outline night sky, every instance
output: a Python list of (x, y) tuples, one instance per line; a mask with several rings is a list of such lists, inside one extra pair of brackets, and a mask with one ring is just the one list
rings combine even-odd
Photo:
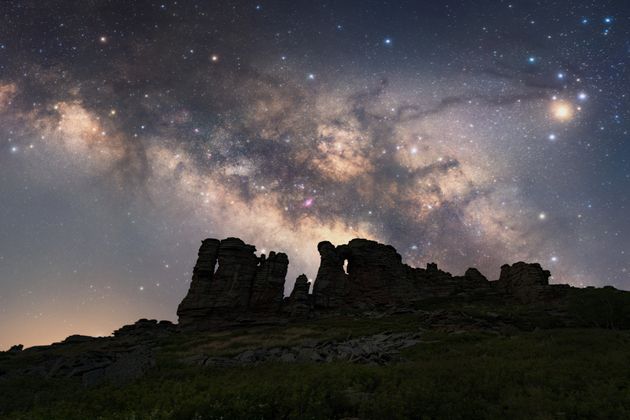
[(630, 3), (623, 1), (260, 1), (4, 1), (0, 5), (0, 347), (48, 343), (74, 333), (105, 336), (118, 327), (142, 317), (176, 320), (175, 308), (186, 293), (201, 239), (237, 236), (257, 246), (258, 252), (285, 251), (290, 257), (287, 290), (302, 271), (314, 279), (319, 262), (316, 246), (321, 239), (340, 244), (358, 236), (393, 244), (408, 264), (422, 266), (431, 261), (456, 275), (473, 265), (494, 280), (501, 264), (536, 260), (553, 273), (553, 282), (629, 288), (630, 122)]

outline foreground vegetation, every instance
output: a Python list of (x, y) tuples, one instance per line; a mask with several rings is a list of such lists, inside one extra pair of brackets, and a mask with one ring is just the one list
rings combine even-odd
[[(183, 354), (202, 350), (207, 354), (225, 355), (260, 346), (290, 345), (308, 339), (339, 339), (389, 330), (407, 331), (418, 326), (418, 314), (404, 314), (381, 318), (331, 318), (293, 326), (269, 327), (210, 334), (179, 335), (163, 341), (158, 366), (146, 376), (128, 384), (110, 384), (95, 388), (86, 388), (76, 381), (29, 378), (0, 382), (0, 412), (5, 418), (26, 419), (299, 419), (361, 418), (370, 419), (420, 418), (427, 419), (525, 418), (529, 419), (630, 418), (630, 331), (617, 329), (617, 324), (625, 322), (629, 307), (626, 296), (610, 291), (572, 296), (565, 309), (583, 320), (581, 327), (555, 328), (548, 319), (547, 328), (517, 329), (504, 332), (426, 330), (421, 343), (403, 351), (406, 361), (386, 366), (371, 366), (337, 362), (325, 364), (303, 363), (269, 363), (253, 367), (211, 368), (190, 367), (176, 362)], [(491, 305), (494, 316), (533, 319), (545, 324), (542, 308)], [(489, 306), (452, 304), (461, 310), (480, 314), (487, 313)]]

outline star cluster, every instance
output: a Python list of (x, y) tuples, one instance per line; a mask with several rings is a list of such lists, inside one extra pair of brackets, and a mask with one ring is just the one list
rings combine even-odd
[(630, 185), (629, 100), (630, 8), (615, 1), (273, 2), (129, 1), (47, 2), (9, 0), (0, 13), (0, 279), (0, 345), (46, 343), (73, 333), (108, 334), (120, 324), (144, 317), (173, 319), (176, 305), (187, 290), (199, 240), (208, 237), (238, 236), (264, 251), (286, 251), (291, 259), (287, 288), (302, 271), (313, 279), (319, 262), (315, 244), (323, 239), (338, 243), (360, 236), (393, 244), (411, 266), (433, 261), (457, 275), (472, 265), (496, 279), (501, 263), (537, 260), (552, 271), (555, 282), (628, 288), (629, 228), (626, 222)]

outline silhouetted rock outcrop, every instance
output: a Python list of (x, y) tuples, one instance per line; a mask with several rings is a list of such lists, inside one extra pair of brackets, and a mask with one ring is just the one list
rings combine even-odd
[(263, 253), (260, 258), (259, 268), (257, 268), (255, 277), (251, 292), (251, 296), (249, 300), (249, 308), (258, 311), (275, 312), (279, 310), (282, 304), (285, 279), (289, 263), (287, 255), (283, 253), (276, 253), (271, 251), (267, 259)]
[[(365, 239), (353, 239), (346, 245), (334, 246), (329, 242), (321, 242), (318, 246), (321, 258), (321, 263), (314, 287), (314, 300), (316, 309), (353, 308), (365, 308), (377, 306), (407, 304), (414, 301), (431, 297), (444, 297), (473, 288), (482, 288), (487, 286), (487, 280), (477, 269), (469, 269), (464, 277), (453, 277), (450, 273), (440, 270), (435, 263), (428, 263), (426, 269), (413, 268), (403, 263), (402, 258), (394, 247)], [(347, 273), (343, 268), (347, 265)]]
[(351, 305), (361, 307), (367, 306), (401, 304), (409, 301), (411, 296), (415, 295), (413, 280), (409, 275), (408, 266), (402, 263), (402, 258), (394, 247), (365, 239), (353, 239), (347, 244), (348, 280), (350, 292), (347, 301)]
[(213, 307), (217, 299), (217, 294), (221, 292), (216, 286), (213, 281), (220, 243), (218, 239), (204, 239), (198, 253), (198, 258), (194, 269), (190, 288), (186, 296), (179, 306), (177, 312), (180, 324), (184, 326), (188, 323), (193, 323), (197, 320), (209, 316)]
[(296, 317), (301, 317), (305, 316), (310, 312), (311, 308), (309, 293), (310, 283), (306, 275), (302, 274), (296, 279), (293, 290), (290, 295), (286, 300), (286, 312), (290, 315)]
[(276, 317), (305, 317), (311, 313), (376, 309), (380, 307), (404, 307), (426, 298), (466, 297), (499, 295), (525, 302), (553, 297), (548, 281), (550, 273), (536, 264), (519, 263), (503, 266), (500, 280), (491, 282), (475, 268), (469, 268), (463, 276), (454, 276), (438, 268), (436, 263), (428, 263), (425, 268), (413, 268), (403, 263), (401, 255), (392, 246), (365, 239), (353, 239), (347, 244), (336, 246), (327, 241), (319, 242), (318, 249), (321, 260), (311, 296), (308, 291), (310, 286), (305, 275), (298, 277), (291, 295), (283, 300), (284, 281), (289, 266), (286, 254), (271, 252), (268, 257), (255, 255), (255, 247), (237, 238), (228, 238), (223, 240), (207, 239), (202, 242), (189, 293), (178, 308), (180, 325), (185, 328), (205, 329), (226, 322), (264, 322)]
[(474, 268), (468, 268), (465, 273), (464, 276), (467, 280), (474, 283), (483, 284), (487, 282), (488, 281), (486, 277), (482, 274), (480, 273), (478, 269)]
[(344, 270), (344, 263), (347, 252), (347, 246), (336, 247), (328, 241), (324, 241), (319, 243), (317, 247), (320, 255), (321, 262), (314, 285), (314, 304), (316, 308), (324, 308), (337, 307), (343, 305), (348, 292), (347, 285), (348, 280), (347, 275)]
[(169, 321), (161, 321), (144, 319), (140, 319), (133, 324), (124, 326), (112, 333), (116, 337), (130, 337), (134, 338), (147, 337), (153, 337), (164, 336), (176, 332), (177, 328), (176, 325)]
[(14, 354), (16, 354), (22, 352), (24, 348), (24, 346), (20, 344), (16, 345), (13, 345), (8, 351), (7, 349), (7, 353)]
[(533, 263), (517, 262), (511, 266), (506, 264), (501, 267), (500, 279), (496, 284), (508, 294), (513, 296), (525, 303), (531, 302), (538, 299), (544, 298), (548, 293), (549, 278), (551, 275), (549, 270), (543, 270), (539, 263)]
[(207, 239), (202, 242), (190, 289), (187, 295), (179, 306), (177, 312), (181, 327), (200, 328), (208, 327), (220, 320), (232, 320), (244, 315), (273, 314), (279, 311), (282, 303), (285, 277), (288, 265), (287, 254), (271, 252), (268, 260), (263, 254), (260, 258), (255, 255), (256, 248), (237, 238), (231, 237), (223, 240)]

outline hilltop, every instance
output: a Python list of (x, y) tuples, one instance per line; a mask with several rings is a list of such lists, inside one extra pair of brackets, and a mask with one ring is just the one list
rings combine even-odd
[(110, 337), (72, 336), (57, 344), (23, 349), (20, 345), (0, 354), (0, 415), (9, 418), (338, 418), (407, 418), (411, 417), (450, 418), (526, 417), (531, 418), (622, 417), (630, 412), (627, 356), (630, 348), (630, 293), (609, 287), (583, 289), (549, 283), (550, 272), (535, 263), (519, 262), (501, 267), (500, 279), (490, 281), (473, 267), (456, 277), (429, 263), (424, 269), (407, 266), (394, 247), (359, 238), (342, 245), (322, 242), (317, 246), (322, 260), (313, 285), (301, 274), (288, 297), (283, 295), (290, 257), (283, 253), (256, 256), (254, 247), (237, 238), (203, 240), (188, 293), (178, 308), (179, 323), (143, 319), (119, 329)]

